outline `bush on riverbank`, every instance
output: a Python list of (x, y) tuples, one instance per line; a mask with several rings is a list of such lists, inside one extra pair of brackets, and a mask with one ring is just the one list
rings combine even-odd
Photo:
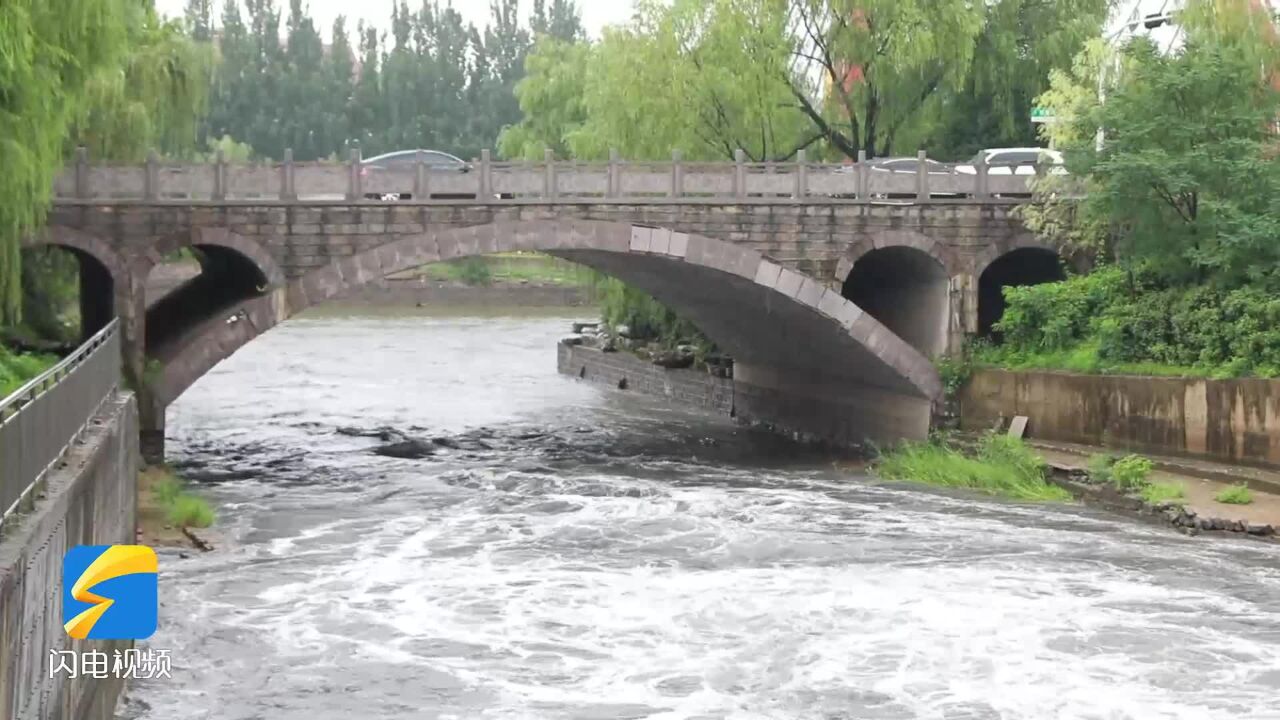
[(1253, 498), (1251, 490), (1245, 484), (1238, 484), (1225, 489), (1218, 493), (1215, 499), (1217, 502), (1227, 504), (1252, 504)]
[(167, 466), (148, 466), (139, 473), (138, 525), (143, 534), (157, 544), (182, 543), (181, 529), (189, 527), (204, 528), (213, 524), (216, 516), (207, 501), (189, 492), (183, 479)]
[(1046, 464), (1020, 440), (1006, 435), (989, 434), (982, 437), (973, 456), (938, 441), (904, 443), (880, 456), (875, 465), (875, 472), (884, 479), (913, 481), (941, 487), (966, 489), (1018, 500), (1043, 501), (1066, 501), (1071, 499), (1070, 493), (1046, 481)]
[(58, 362), (57, 358), (51, 355), (20, 353), (15, 353), (0, 345), (0, 398), (6, 397), (27, 382)]
[(1113, 266), (1058, 282), (1004, 289), (1007, 309), (995, 328), (1003, 334), (1001, 345), (978, 343), (973, 347), (973, 359), (980, 364), (1019, 369), (1056, 369), (1090, 373), (1122, 373), (1216, 377), (1280, 376), (1280, 297), (1253, 286), (1226, 290), (1213, 286), (1174, 287), (1162, 282), (1155, 273), (1141, 270), (1129, 272)]

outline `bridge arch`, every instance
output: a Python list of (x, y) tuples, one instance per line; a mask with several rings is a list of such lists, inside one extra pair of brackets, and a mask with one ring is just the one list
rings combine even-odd
[(999, 334), (993, 327), (1002, 317), (1006, 307), (1003, 291), (1005, 287), (1031, 285), (1062, 280), (1065, 276), (1061, 255), (1056, 247), (1030, 236), (1023, 236), (1013, 242), (990, 248), (976, 259), (974, 275), (977, 287), (977, 331), (979, 336), (999, 340)]
[(117, 298), (129, 290), (129, 275), (125, 259), (104, 239), (82, 231), (59, 225), (52, 225), (28, 237), (23, 244), (24, 248), (58, 247), (70, 252), (78, 259), (81, 330), (82, 336), (88, 337), (107, 325), (118, 312)]
[[(839, 422), (868, 425), (867, 434), (892, 437), (919, 436), (927, 429), (928, 407), (941, 394), (941, 382), (929, 360), (860, 308), (820, 282), (766, 260), (759, 253), (725, 241), (658, 228), (595, 220), (566, 219), (499, 222), (459, 228), (442, 228), (406, 236), (324, 266), (231, 309), (236, 315), (205, 320), (185, 335), (191, 339), (162, 356), (163, 372), (152, 388), (161, 406), (167, 406), (209, 369), (271, 327), (301, 311), (400, 270), (459, 257), (517, 250), (539, 250), (603, 271), (641, 289), (685, 315), (736, 358), (745, 375), (757, 377), (764, 391), (780, 392), (790, 378), (803, 378), (803, 383), (789, 383), (788, 391), (807, 392), (826, 400), (839, 394), (834, 388), (847, 386), (846, 401), (851, 408), (862, 402), (864, 412), (851, 411)], [(868, 404), (902, 401), (911, 408), (887, 416), (865, 409)]]
[(925, 356), (936, 357), (946, 350), (950, 313), (950, 280), (955, 258), (948, 249), (917, 233), (902, 231), (887, 231), (871, 242), (860, 243), (842, 258), (837, 274), (842, 295), (874, 317)]

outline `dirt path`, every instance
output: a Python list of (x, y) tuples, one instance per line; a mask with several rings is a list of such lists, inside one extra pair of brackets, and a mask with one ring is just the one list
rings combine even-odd
[[(1180, 460), (1151, 457), (1157, 468), (1150, 477), (1153, 482), (1181, 485), (1185, 493), (1184, 506), (1202, 517), (1244, 522), (1248, 524), (1270, 525), (1280, 531), (1280, 493), (1270, 492), (1273, 487), (1280, 488), (1280, 473), (1272, 473), (1252, 468), (1234, 468), (1230, 466), (1197, 461), (1193, 464)], [(1090, 454), (1107, 452), (1121, 454), (1113, 450), (1093, 447), (1043, 443), (1029, 440), (1035, 451), (1051, 464), (1066, 469), (1086, 469)], [(1218, 502), (1215, 498), (1223, 490), (1240, 483), (1250, 484), (1254, 501), (1246, 505), (1237, 505)], [(1234, 475), (1239, 479), (1227, 482)], [(1163, 469), (1172, 466), (1178, 470)]]

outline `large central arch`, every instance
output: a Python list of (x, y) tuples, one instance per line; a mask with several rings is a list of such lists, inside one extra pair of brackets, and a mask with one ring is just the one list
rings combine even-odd
[(540, 250), (600, 270), (639, 288), (688, 318), (734, 357), (743, 403), (780, 408), (785, 424), (826, 436), (884, 439), (922, 436), (927, 432), (929, 409), (942, 390), (938, 375), (928, 359), (834, 289), (729, 242), (657, 228), (603, 221), (569, 219), (504, 222), (459, 228), (444, 228), (407, 236), (320, 268), (185, 329), (182, 346), (165, 349), (162, 371), (151, 389), (160, 408), (167, 406), (208, 370), (257, 336), (296, 313), (398, 271), (454, 258), (515, 250)]

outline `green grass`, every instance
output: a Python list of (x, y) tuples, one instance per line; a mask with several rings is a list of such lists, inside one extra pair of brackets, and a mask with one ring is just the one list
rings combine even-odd
[(435, 280), (463, 282), (470, 285), (481, 285), (497, 282), (515, 283), (523, 281), (536, 284), (574, 286), (589, 286), (591, 282), (591, 270), (545, 254), (508, 252), (453, 260), (422, 266), (411, 271), (411, 274)]
[(1113, 482), (1112, 467), (1118, 459), (1114, 455), (1103, 453), (1091, 455), (1087, 464), (1087, 473), (1091, 481), (1101, 484), (1107, 484)]
[(1180, 501), (1185, 499), (1185, 491), (1183, 487), (1179, 485), (1171, 483), (1150, 483), (1143, 488), (1141, 492), (1142, 497), (1147, 503), (1154, 504), (1158, 504), (1164, 502)]
[(915, 481), (939, 487), (963, 489), (1019, 500), (1038, 501), (1066, 501), (1072, 499), (1069, 492), (1046, 481), (1044, 462), (1021, 441), (1004, 435), (990, 434), (982, 439), (975, 455), (971, 456), (937, 442), (905, 443), (881, 456), (875, 466), (876, 473), (884, 479)]
[(1218, 493), (1215, 499), (1218, 503), (1243, 505), (1252, 503), (1253, 497), (1251, 490), (1245, 484), (1239, 484), (1227, 488)]
[(215, 520), (214, 512), (205, 500), (187, 490), (185, 481), (167, 466), (146, 468), (144, 486), (149, 491), (146, 499), (167, 522), (176, 527), (193, 527), (202, 528), (210, 526)]
[(179, 495), (169, 507), (167, 517), (172, 524), (179, 527), (190, 527), (205, 528), (210, 526), (214, 521), (214, 513), (206, 501), (193, 495)]

